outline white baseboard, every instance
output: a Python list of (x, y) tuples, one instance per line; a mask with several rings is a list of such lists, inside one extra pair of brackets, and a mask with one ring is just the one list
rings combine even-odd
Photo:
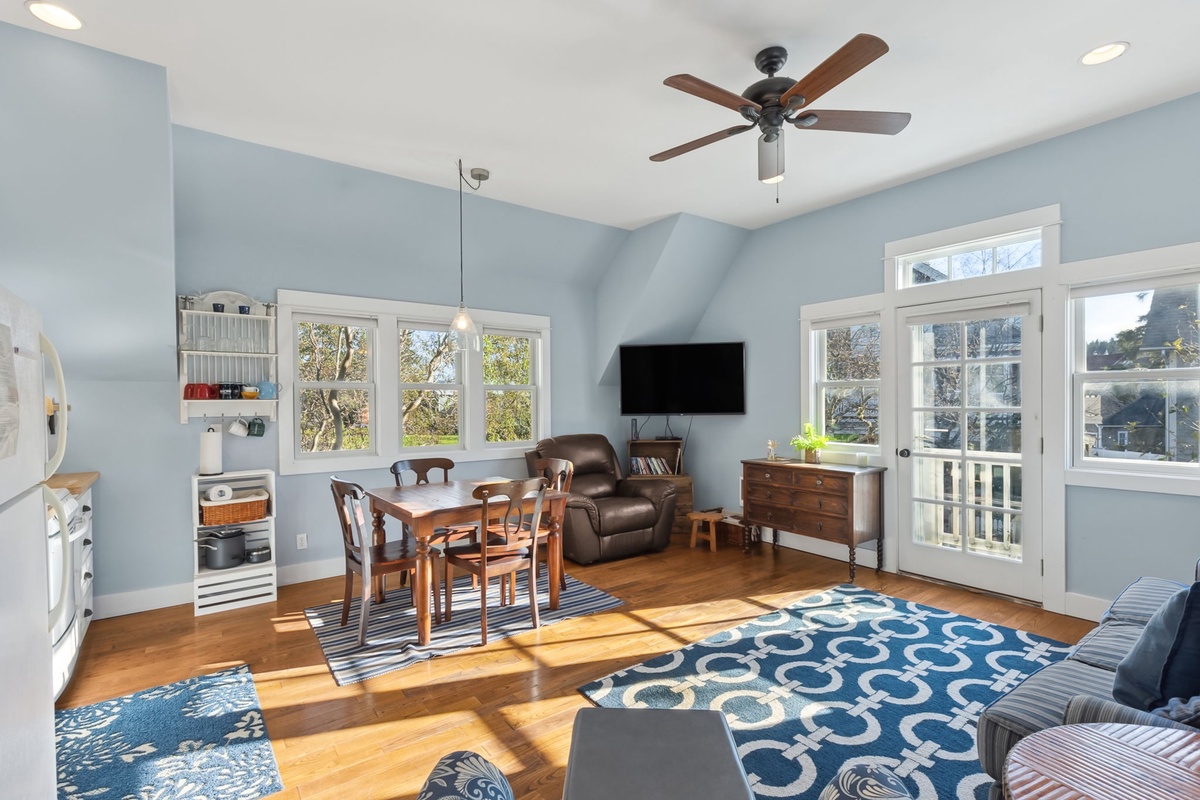
[(341, 576), (345, 574), (346, 564), (344, 557), (307, 562), (280, 567), (277, 572), (277, 585), (289, 585), (327, 578), (335, 576)]
[(193, 584), (190, 582), (129, 592), (95, 596), (95, 619), (103, 619), (184, 604), (191, 605), (193, 601)]
[[(833, 543), (784, 531), (779, 531), (779, 545), (788, 548), (849, 563), (849, 546)], [(877, 554), (873, 545), (868, 548), (860, 547), (856, 549), (856, 565), (864, 569), (874, 569), (877, 562)], [(769, 545), (772, 540), (771, 528), (763, 528), (763, 545)]]
[[(178, 605), (193, 603), (193, 584), (189, 582), (167, 586), (106, 595), (96, 595), (95, 600), (95, 619), (101, 619), (115, 617)], [(280, 567), (277, 572), (277, 585), (290, 585), (344, 574), (345, 562), (343, 558), (335, 558)]]
[(1064, 598), (1064, 613), (1070, 616), (1093, 621), (1098, 621), (1111, 604), (1111, 600), (1089, 596), (1070, 592), (1066, 592)]

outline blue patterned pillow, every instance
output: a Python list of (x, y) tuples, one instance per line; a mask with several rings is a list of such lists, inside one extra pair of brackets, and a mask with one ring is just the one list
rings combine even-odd
[(820, 794), (818, 800), (913, 800), (903, 782), (896, 775), (885, 767), (868, 764), (857, 764), (842, 769)]
[(486, 758), (471, 751), (456, 751), (442, 757), (433, 768), (416, 800), (514, 800), (512, 789), (502, 772)]
[(1150, 618), (1134, 646), (1117, 667), (1113, 690), (1114, 699), (1133, 708), (1148, 710), (1164, 705), (1169, 698), (1185, 698), (1200, 695), (1200, 582), (1174, 594)]

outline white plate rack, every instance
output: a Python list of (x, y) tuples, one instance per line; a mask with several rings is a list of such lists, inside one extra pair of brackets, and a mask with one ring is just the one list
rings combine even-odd
[[(221, 291), (198, 296), (181, 296), (177, 298), (180, 417), (181, 424), (197, 418), (260, 417), (271, 422), (277, 418), (278, 399), (191, 399), (184, 396), (187, 384), (223, 384), (255, 385), (264, 381), (274, 383), (277, 378), (276, 323), (275, 305), (259, 302), (237, 292)], [(213, 301), (224, 304), (224, 312), (211, 311)], [(250, 314), (239, 314), (239, 306), (249, 306)]]

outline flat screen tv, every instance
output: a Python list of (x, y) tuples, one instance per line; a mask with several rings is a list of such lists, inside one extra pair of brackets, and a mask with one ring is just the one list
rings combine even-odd
[(713, 343), (636, 345), (620, 345), (621, 414), (627, 416), (745, 414), (745, 346), (743, 342)]

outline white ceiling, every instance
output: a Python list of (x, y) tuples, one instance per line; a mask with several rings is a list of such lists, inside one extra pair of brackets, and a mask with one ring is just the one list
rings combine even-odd
[[(33, 19), (18, 0), (0, 0), (0, 19), (167, 67), (172, 118), (178, 124), (446, 187), (456, 185), (455, 159), (492, 170), (483, 195), (528, 207), (631, 229), (679, 211), (753, 228), (1200, 91), (1200, 4), (1194, 0), (1011, 0), (984, 4), (959, 0), (732, 2), (728, 0), (335, 0), (61, 0), (86, 22), (81, 32), (60, 32)], [(791, 55), (781, 74), (798, 79), (860, 31), (887, 41), (892, 51), (820, 99), (816, 108), (911, 111), (913, 123), (896, 137), (787, 129), (787, 179), (775, 190), (756, 181), (756, 140), (751, 132), (660, 163), (649, 162), (650, 154), (743, 122), (735, 112), (661, 85), (669, 74), (688, 73), (738, 93), (760, 77), (752, 58), (763, 46), (784, 45)], [(1082, 67), (1076, 60), (1090, 47), (1123, 39), (1133, 45), (1125, 56), (1104, 66)]]

